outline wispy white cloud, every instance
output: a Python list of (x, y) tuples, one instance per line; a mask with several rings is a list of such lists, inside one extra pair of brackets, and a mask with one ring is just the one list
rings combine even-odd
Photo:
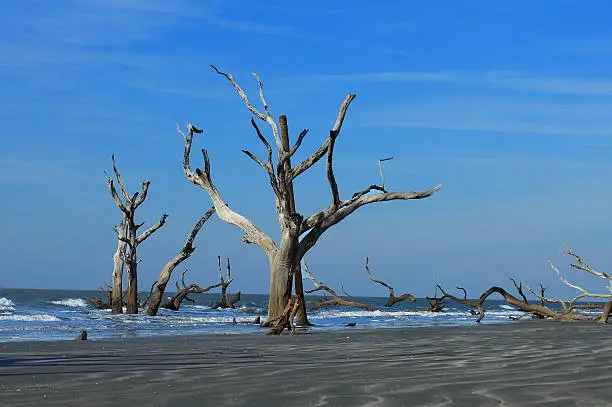
[(550, 94), (585, 96), (612, 96), (612, 78), (579, 78), (538, 75), (522, 72), (496, 70), (474, 71), (448, 71), (427, 72), (407, 71), (342, 74), (325, 74), (296, 78), (288, 78), (284, 80), (311, 83), (321, 82), (326, 83), (342, 82), (387, 83), (397, 84), (405, 82), (439, 83), (475, 87), (504, 89), (516, 91)]
[[(149, 85), (147, 90), (164, 93), (179, 93), (185, 96), (201, 97), (198, 94), (178, 85), (176, 75), (171, 74), (180, 66), (182, 79), (193, 76), (209, 63), (220, 59), (218, 55), (212, 55), (211, 47), (203, 47), (195, 52), (189, 48), (178, 46), (171, 48), (160, 46), (179, 30), (185, 31), (186, 35), (206, 27), (214, 30), (248, 32), (255, 35), (299, 35), (292, 27), (258, 20), (245, 20), (226, 13), (222, 3), (179, 0), (169, 2), (157, 0), (104, 1), (100, 0), (70, 0), (52, 4), (42, 3), (33, 4), (27, 1), (12, 11), (11, 19), (0, 18), (5, 35), (0, 36), (0, 70), (12, 76), (27, 79), (28, 84), (55, 89), (68, 88), (78, 80), (78, 74), (85, 73), (89, 79), (99, 74), (117, 77), (117, 82), (130, 86), (138, 82)], [(146, 51), (154, 48), (154, 53)]]
[(432, 98), (392, 107), (370, 111), (368, 117), (358, 118), (361, 124), (375, 126), (408, 127), (448, 130), (456, 130), (498, 132), (578, 135), (612, 135), (612, 102), (597, 102), (583, 103), (575, 101), (559, 102), (533, 101), (502, 99), (472, 96), (464, 98)]

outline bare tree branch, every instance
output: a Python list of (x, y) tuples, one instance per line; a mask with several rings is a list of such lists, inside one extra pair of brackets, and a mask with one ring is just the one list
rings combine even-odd
[(144, 201), (146, 198), (148, 193), (148, 189), (150, 184), (150, 181), (144, 181), (142, 184), (140, 194), (136, 193), (133, 200), (134, 209), (138, 208)]
[(527, 303), (529, 302), (527, 298), (522, 289), (522, 283), (517, 283), (513, 278), (509, 278), (513, 283), (517, 291), (525, 303)]
[(395, 200), (404, 200), (421, 199), (426, 198), (432, 195), (441, 188), (441, 184), (433, 188), (422, 192), (407, 191), (399, 192), (391, 192), (369, 195), (364, 195), (341, 202), (337, 211), (331, 210), (328, 208), (304, 220), (301, 227), (300, 232), (304, 233), (310, 230), (307, 234), (301, 241), (299, 245), (299, 256), (303, 256), (309, 249), (313, 247), (320, 237), (326, 230), (340, 222), (359, 208), (372, 203)]
[(163, 227), (165, 223), (168, 216), (167, 214), (163, 214), (159, 221), (144, 232), (137, 238), (137, 244), (141, 244), (144, 241), (151, 235), (162, 227)]
[(179, 286), (178, 282), (176, 282), (176, 286), (177, 290), (176, 294), (170, 298), (168, 300), (162, 307), (163, 308), (172, 310), (179, 311), (182, 301), (186, 300), (194, 302), (192, 299), (188, 298), (188, 295), (193, 294), (198, 294), (207, 292), (221, 285), (220, 283), (216, 284), (203, 288), (198, 285), (194, 283), (187, 285), (184, 280), (185, 275), (189, 270), (185, 270), (181, 275), (181, 279), (182, 287)]
[(331, 208), (337, 208), (340, 202), (339, 190), (336, 182), (335, 177), (333, 170), (333, 154), (337, 133), (330, 131), (326, 164), (326, 172), (332, 195), (332, 199)]
[(368, 311), (374, 311), (375, 309), (367, 305), (354, 301), (346, 300), (339, 295), (332, 289), (316, 279), (310, 271), (305, 261), (303, 263), (303, 269), (306, 274), (307, 278), (309, 278), (313, 284), (315, 288), (311, 290), (305, 290), (306, 293), (312, 293), (320, 291), (326, 292), (332, 295), (333, 299), (320, 301), (315, 301), (310, 308), (312, 310), (321, 308), (326, 306), (335, 305), (359, 308)]
[(228, 74), (221, 71), (213, 65), (210, 66), (219, 74), (225, 77), (232, 85), (243, 101), (248, 110), (256, 116), (270, 125), (276, 142), (280, 151), (281, 141), (278, 126), (270, 114), (263, 92), (263, 83), (257, 75), (253, 73), (258, 82), (260, 91), (260, 95), (266, 114), (264, 114), (257, 110), (251, 103), (246, 93), (236, 82), (231, 74)]
[(365, 268), (369, 278), (372, 282), (377, 283), (385, 287), (389, 290), (389, 296), (387, 301), (385, 305), (386, 307), (390, 307), (399, 302), (406, 300), (413, 302), (417, 299), (412, 295), (408, 293), (402, 295), (398, 297), (394, 295), (394, 288), (388, 284), (382, 281), (377, 279), (373, 276), (369, 267), (369, 259), (370, 258), (366, 257), (365, 262)]
[(113, 166), (113, 171), (115, 175), (117, 182), (119, 185), (123, 196), (128, 206), (130, 203), (130, 198), (131, 198), (123, 182), (121, 175), (116, 166), (115, 158), (114, 153), (111, 157)]
[(108, 177), (107, 182), (110, 194), (113, 199), (115, 203), (122, 212), (124, 213), (128, 212), (126, 207), (121, 200), (118, 195), (115, 187), (112, 178)]
[(378, 161), (378, 167), (381, 178), (381, 186), (384, 191), (385, 188), (385, 182), (382, 163), (386, 161), (392, 160), (394, 158), (392, 155), (391, 157), (385, 158), (379, 158)]
[[(313, 153), (306, 159), (293, 168), (290, 179), (295, 179), (302, 173), (311, 167), (323, 157), (328, 151), (331, 140), (329, 136), (324, 143)], [(336, 138), (339, 134), (349, 106), (356, 96), (355, 94), (348, 94), (345, 98), (341, 105), (334, 125), (330, 132), (330, 137), (333, 132)]]
[(570, 264), (570, 266), (576, 269), (587, 272), (598, 277), (612, 281), (612, 276), (604, 272), (600, 272), (594, 269), (585, 262), (583, 258), (575, 253), (571, 249), (567, 249), (562, 252), (574, 258), (579, 264)]
[(252, 222), (242, 215), (230, 209), (223, 200), (219, 192), (212, 182), (210, 172), (210, 162), (206, 150), (202, 150), (204, 165), (204, 170), (196, 169), (195, 173), (191, 170), (189, 159), (194, 132), (190, 131), (186, 134), (179, 129), (179, 132), (185, 137), (185, 144), (183, 165), (184, 171), (189, 181), (202, 188), (207, 192), (211, 199), (218, 215), (221, 219), (242, 229), (244, 233), (243, 240), (247, 243), (256, 243), (269, 257), (276, 249), (276, 245), (272, 239), (256, 227)]
[(190, 257), (195, 250), (194, 241), (197, 235), (203, 226), (215, 212), (215, 208), (213, 207), (208, 210), (194, 225), (187, 237), (183, 246), (180, 250), (163, 268), (160, 274), (154, 295), (146, 311), (147, 315), (153, 316), (157, 314), (159, 308), (164, 295), (165, 289), (175, 268), (185, 260)]
[(299, 135), (297, 140), (293, 147), (291, 149), (289, 153), (289, 157), (292, 157), (297, 151), (301, 145), (304, 138), (308, 133), (309, 129), (303, 129)]

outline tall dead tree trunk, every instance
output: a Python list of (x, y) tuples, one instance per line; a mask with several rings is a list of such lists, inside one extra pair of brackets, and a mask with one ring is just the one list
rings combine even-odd
[[(164, 213), (160, 220), (154, 225), (139, 235), (138, 230), (144, 223), (136, 224), (134, 218), (136, 210), (146, 199), (150, 182), (145, 180), (142, 184), (141, 191), (130, 195), (126, 189), (119, 171), (116, 166), (114, 155), (112, 157), (114, 175), (119, 186), (124, 200), (122, 200), (116, 190), (113, 179), (109, 176), (108, 179), (108, 185), (110, 193), (115, 203), (119, 208), (123, 215), (121, 224), (115, 227), (115, 230), (119, 241), (125, 243), (125, 250), (118, 249), (121, 259), (127, 270), (128, 274), (128, 286), (126, 292), (126, 312), (129, 314), (137, 314), (139, 305), (138, 298), (138, 281), (137, 268), (138, 264), (137, 247), (152, 234), (164, 225), (168, 215)], [(115, 312), (115, 297), (117, 289), (114, 285), (113, 290), (113, 312)], [(113, 283), (117, 282), (114, 271), (113, 278)], [(122, 305), (121, 300), (118, 304)]]
[(184, 245), (181, 249), (164, 267), (161, 272), (158, 280), (155, 286), (155, 290), (150, 300), (146, 313), (151, 316), (156, 315), (163, 299), (165, 289), (175, 268), (188, 258), (189, 258), (196, 248), (193, 245), (195, 238), (205, 223), (212, 215), (215, 211), (214, 207), (206, 212), (196, 223), (191, 231), (188, 235)]
[[(294, 264), (293, 279), (295, 283), (295, 293), (299, 306), (296, 313), (296, 325), (301, 326), (305, 326), (312, 325), (308, 320), (305, 301), (301, 267), (301, 262), (298, 261)], [(287, 119), (286, 115), (280, 115), (279, 120), (282, 146), (285, 151), (290, 151), (290, 146), (289, 133)], [(295, 203), (295, 198), (293, 182), (291, 179), (287, 184), (287, 190), (290, 209), (291, 213), (297, 213)], [(285, 168), (285, 172), (288, 173), (291, 171), (291, 160), (289, 156), (284, 162)], [(291, 285), (290, 283), (288, 288), (289, 292), (287, 296), (291, 296)]]
[[(242, 151), (268, 174), (270, 184), (275, 197), (277, 217), (280, 229), (280, 238), (278, 243), (262, 231), (249, 219), (228, 207), (212, 181), (210, 169), (210, 161), (206, 150), (202, 150), (205, 168), (192, 170), (190, 164), (190, 154), (194, 134), (203, 132), (188, 123), (186, 133), (177, 127), (185, 141), (183, 168), (187, 179), (207, 192), (216, 208), (219, 218), (242, 229), (244, 242), (257, 244), (267, 256), (270, 270), (270, 288), (267, 321), (278, 320), (285, 309), (290, 297), (292, 281), (302, 258), (317, 242), (323, 233), (363, 206), (377, 202), (418, 199), (427, 198), (440, 189), (441, 185), (422, 192), (407, 191), (399, 192), (389, 192), (383, 186), (372, 185), (353, 194), (349, 199), (341, 200), (333, 169), (333, 153), (336, 140), (339, 135), (349, 106), (356, 96), (352, 94), (347, 95), (341, 105), (335, 121), (325, 142), (307, 158), (293, 167), (290, 160), (299, 148), (308, 130), (303, 130), (292, 147), (282, 141), (281, 127), (271, 115), (263, 90), (263, 84), (258, 76), (254, 75), (259, 85), (259, 94), (263, 107), (263, 112), (253, 106), (247, 95), (230, 74), (222, 72), (213, 66), (214, 70), (229, 81), (242, 99), (248, 110), (255, 116), (269, 125), (276, 147), (276, 166), (273, 162), (273, 150), (267, 138), (263, 136), (255, 120), (251, 118), (251, 123), (267, 152), (267, 159), (263, 161), (247, 150)], [(326, 208), (308, 217), (301, 216), (292, 205), (293, 194), (290, 189), (294, 180), (324, 157), (326, 157), (326, 173), (331, 192), (331, 202)]]
[(110, 299), (110, 303), (113, 314), (123, 314), (123, 289), (122, 282), (123, 278), (124, 262), (123, 260), (125, 253), (126, 244), (124, 240), (127, 235), (126, 228), (123, 221), (116, 229), (118, 235), (116, 251), (113, 256), (113, 265), (114, 263), (112, 279), (113, 283)]

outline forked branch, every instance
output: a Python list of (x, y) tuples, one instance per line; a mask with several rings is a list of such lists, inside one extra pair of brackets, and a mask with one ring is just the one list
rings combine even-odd
[(386, 307), (390, 307), (399, 302), (406, 300), (413, 302), (417, 299), (411, 294), (407, 293), (403, 294), (398, 297), (394, 295), (394, 288), (388, 284), (382, 281), (377, 279), (373, 276), (369, 267), (369, 259), (370, 258), (366, 257), (365, 262), (365, 268), (369, 278), (372, 282), (377, 283), (385, 287), (389, 290), (389, 294), (388, 299), (385, 305)]
[(168, 300), (162, 307), (163, 308), (175, 311), (179, 311), (181, 305), (184, 300), (194, 303), (195, 301), (187, 296), (191, 294), (198, 294), (207, 292), (221, 285), (220, 283), (209, 286), (205, 288), (200, 287), (199, 285), (194, 283), (187, 285), (185, 282), (184, 277), (188, 270), (186, 270), (181, 274), (181, 278), (182, 288), (177, 281), (176, 284), (176, 293), (171, 297)]
[(203, 170), (196, 168), (195, 172), (191, 170), (189, 161), (194, 131), (193, 125), (187, 125), (188, 130), (187, 134), (177, 127), (178, 132), (183, 135), (185, 142), (183, 165), (184, 172), (190, 182), (202, 188), (207, 192), (211, 199), (218, 215), (221, 219), (242, 229), (244, 233), (243, 237), (243, 241), (247, 243), (256, 243), (269, 257), (275, 251), (276, 245), (272, 239), (260, 230), (248, 219), (242, 215), (230, 209), (221, 196), (211, 179), (209, 158), (206, 150), (202, 150), (204, 166)]
[[(305, 290), (306, 293), (325, 292), (331, 295), (332, 299), (327, 300), (313, 301), (310, 307), (311, 310), (313, 310), (328, 306), (339, 306), (354, 307), (369, 311), (374, 311), (375, 309), (362, 303), (352, 300), (346, 300), (332, 289), (316, 279), (310, 271), (305, 261), (303, 263), (303, 270), (316, 288), (309, 290)], [(348, 294), (347, 297), (352, 298)]]

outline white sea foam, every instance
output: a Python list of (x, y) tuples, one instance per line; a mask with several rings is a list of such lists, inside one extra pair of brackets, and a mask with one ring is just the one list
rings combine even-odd
[(14, 311), (14, 305), (15, 305), (11, 300), (4, 297), (0, 297), (0, 311)]
[(0, 315), (0, 320), (15, 321), (33, 322), (40, 321), (46, 322), (47, 321), (60, 321), (60, 319), (54, 316), (46, 314), (38, 314), (34, 315)]
[[(349, 317), (353, 318), (358, 317), (363, 317), (372, 320), (373, 317), (394, 318), (408, 318), (412, 317), (438, 319), (444, 318), (447, 319), (452, 318), (473, 317), (468, 311), (450, 310), (446, 310), (443, 312), (434, 312), (409, 310), (387, 311), (377, 310), (373, 311), (357, 310), (345, 310), (332, 309), (328, 310), (320, 310), (313, 314), (309, 315), (309, 319), (324, 319), (345, 318)], [(500, 311), (492, 311), (486, 310), (485, 315), (493, 317), (505, 317), (519, 315), (521, 312), (511, 308), (511, 309)]]
[(86, 301), (82, 299), (78, 298), (74, 299), (65, 299), (61, 300), (51, 301), (52, 304), (70, 307), (87, 307), (88, 305)]
[(212, 309), (212, 307), (203, 305), (191, 305), (187, 304), (186, 306), (185, 304), (185, 308), (191, 308), (201, 310), (207, 310)]
[(501, 308), (507, 310), (516, 310), (516, 308), (512, 306), (506, 304), (502, 304), (498, 306)]

